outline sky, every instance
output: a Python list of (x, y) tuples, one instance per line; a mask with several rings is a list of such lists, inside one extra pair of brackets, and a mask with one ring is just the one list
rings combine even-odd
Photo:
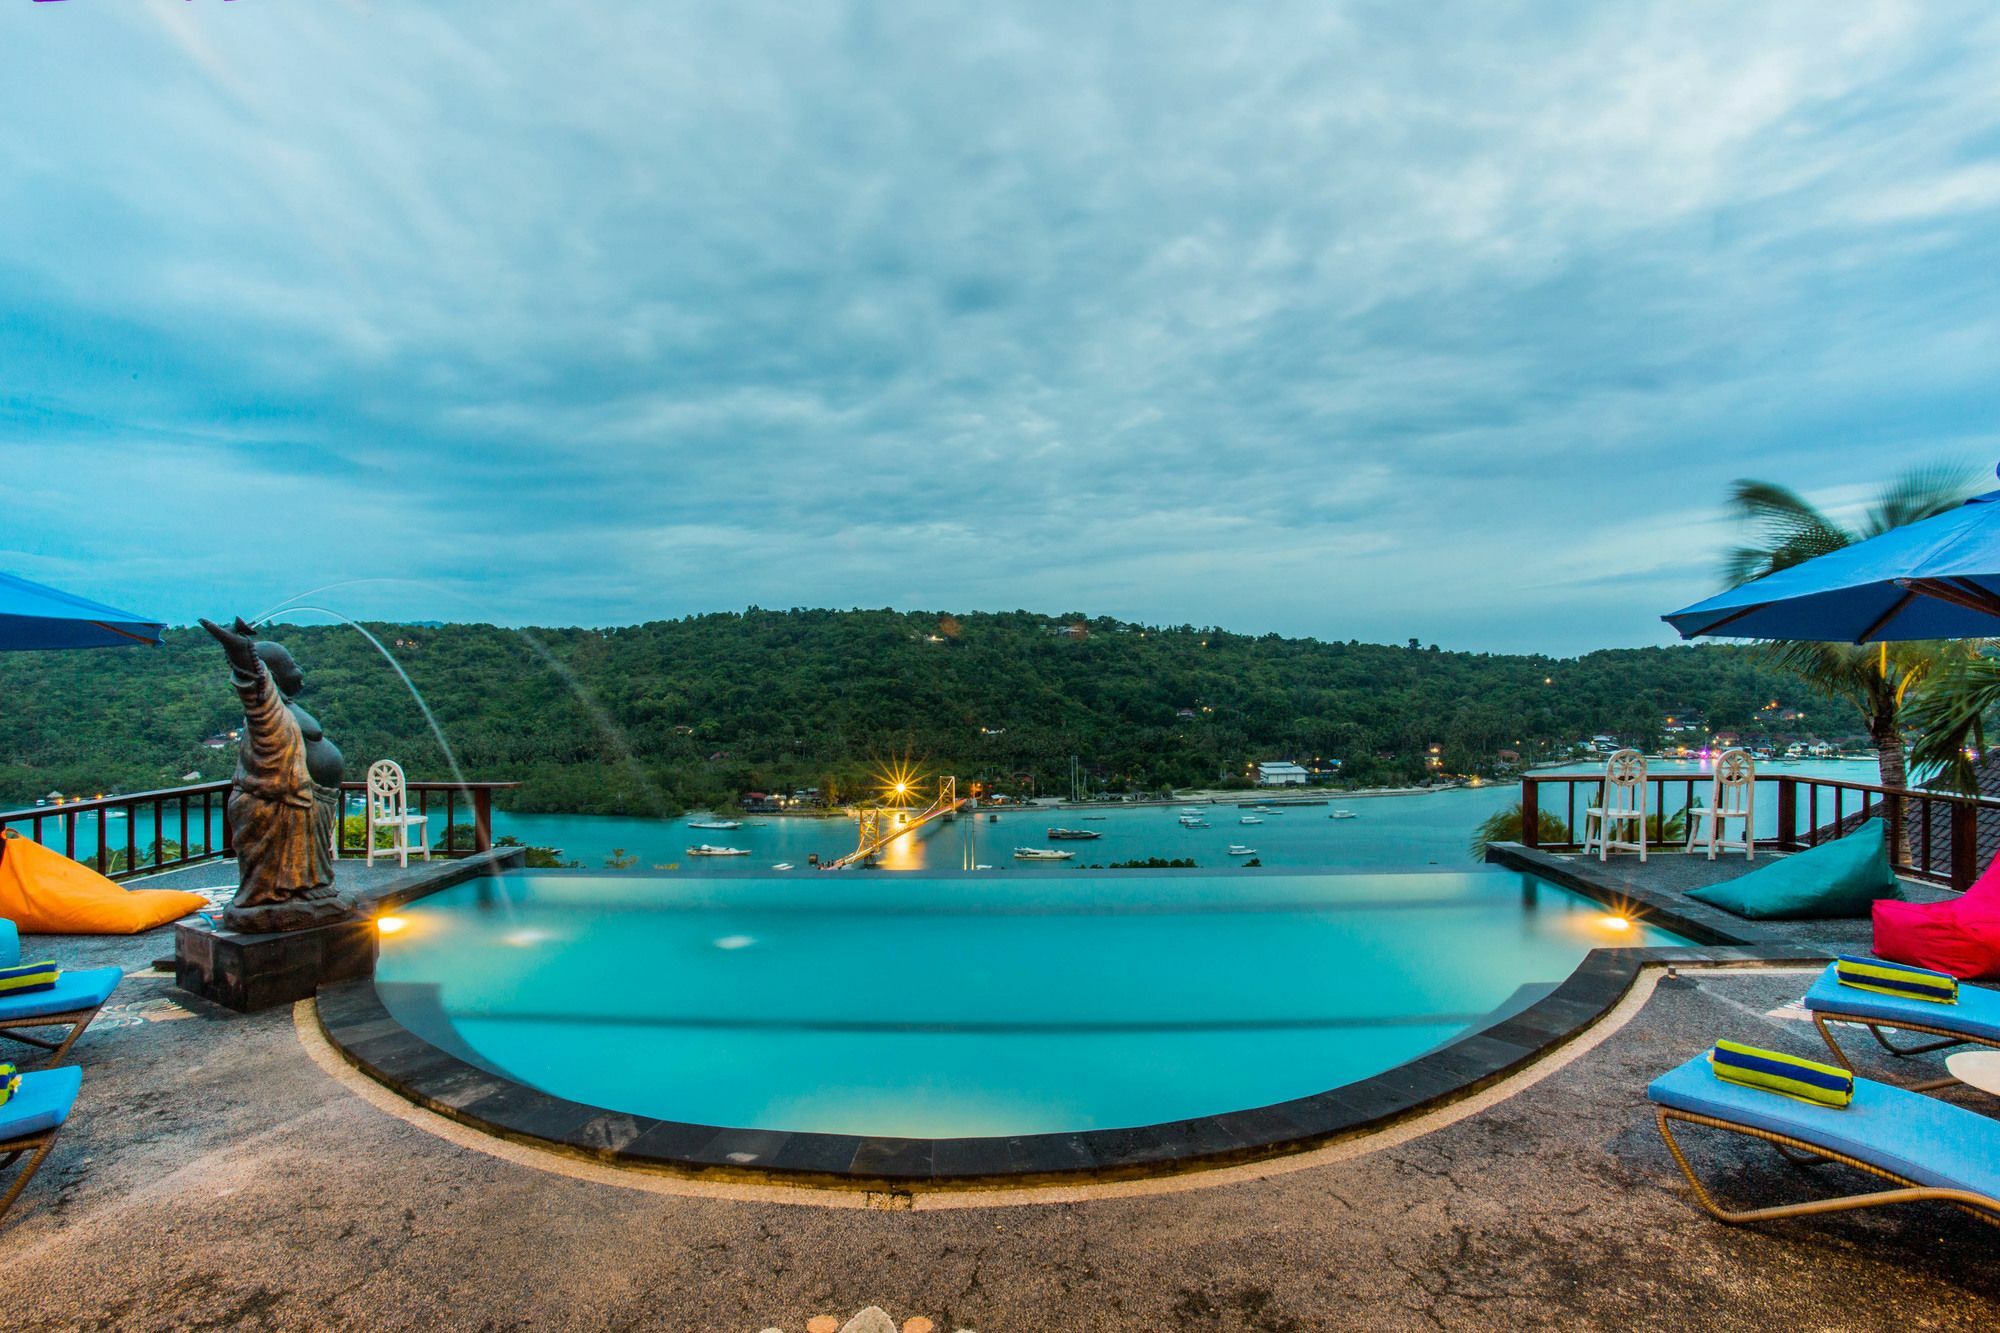
[(2000, 8), (1984, 4), (1404, 4), (732, 3), (61, 0), (0, 10), (0, 568), (174, 622), (261, 612), (293, 595), (354, 617), (609, 625), (754, 605), (1069, 612), (1263, 632), (1562, 654), (1671, 639), (1658, 616), (1716, 591), (1732, 479), (1775, 479), (1844, 514), (1911, 463), (2000, 463)]

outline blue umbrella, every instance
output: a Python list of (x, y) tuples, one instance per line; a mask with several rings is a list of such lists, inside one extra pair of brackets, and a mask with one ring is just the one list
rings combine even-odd
[(1794, 565), (1663, 617), (1686, 638), (1705, 636), (1851, 642), (1855, 643), (1992, 637), (2000, 634), (2000, 490), (1969, 499), (1963, 506)]
[(0, 572), (0, 651), (91, 648), (160, 643), (165, 624)]

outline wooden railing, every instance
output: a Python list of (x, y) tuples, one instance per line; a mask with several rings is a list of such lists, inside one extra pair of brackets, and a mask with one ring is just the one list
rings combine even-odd
[[(1989, 858), (1982, 853), (1981, 833), (1993, 834), (2000, 845), (2000, 800), (1787, 773), (1758, 776), (1755, 785), (1757, 845), (1785, 852), (1806, 849), (1851, 832), (1868, 818), (1880, 817), (1890, 826), (1893, 867), (1900, 874), (1965, 889), (1975, 880)], [(1581, 846), (1583, 811), (1601, 801), (1602, 773), (1525, 775), (1522, 779), (1522, 843), (1547, 850), (1572, 851)], [(1712, 773), (1649, 774), (1646, 807), (1657, 820), (1648, 831), (1650, 845), (1677, 845), (1682, 841), (1657, 836), (1673, 816), (1694, 804), (1708, 804)], [(1567, 836), (1556, 842), (1541, 837), (1540, 817), (1552, 814), (1563, 820)], [(1894, 835), (1900, 823), (1904, 836), (1900, 853)]]
[[(90, 865), (113, 880), (153, 873), (233, 855), (233, 839), (227, 807), (230, 782), (210, 783), (0, 811), (0, 825)], [(444, 818), (430, 827), (434, 855), (458, 856), (491, 850), (492, 792), (518, 786), (510, 782), (410, 782), (405, 786), (414, 814), (429, 815), (438, 810)], [(347, 816), (364, 814), (366, 782), (344, 782), (339, 849), (341, 858), (366, 854), (364, 825), (350, 828)], [(470, 818), (470, 846), (454, 845), (449, 837), (461, 811)]]

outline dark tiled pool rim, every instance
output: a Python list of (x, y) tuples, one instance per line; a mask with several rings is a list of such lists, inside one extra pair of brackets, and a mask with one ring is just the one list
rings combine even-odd
[(327, 983), (317, 991), (317, 1019), (327, 1039), (360, 1071), (422, 1107), (498, 1137), (597, 1161), (674, 1173), (767, 1183), (900, 1191), (1115, 1180), (1259, 1160), (1315, 1147), (1382, 1128), (1479, 1092), (1574, 1039), (1616, 1006), (1646, 965), (1810, 963), (1825, 958), (1795, 945), (1739, 942), (1752, 931), (1723, 932), (1707, 921), (1684, 918), (1663, 903), (1646, 905), (1648, 920), (1708, 944), (1693, 947), (1594, 949), (1559, 987), (1522, 1011), (1370, 1078), (1274, 1105), (1135, 1128), (989, 1138), (920, 1139), (741, 1129), (655, 1119), (568, 1101), (468, 1063), (417, 1036), (389, 1014), (369, 978)]

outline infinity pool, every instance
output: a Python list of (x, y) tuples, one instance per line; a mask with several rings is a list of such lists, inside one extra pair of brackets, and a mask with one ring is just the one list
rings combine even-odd
[(403, 909), (403, 929), (383, 935), (376, 987), (390, 1014), (421, 1037), (491, 1071), (573, 1101), (661, 1119), (740, 1128), (930, 1138), (1017, 1135), (1145, 1125), (1281, 1102), (1371, 1076), (1527, 1004), (1567, 977), (1592, 947), (1686, 944), (1672, 933), (1612, 919), (1600, 905), (1530, 876), (1492, 872), (1410, 874), (1111, 874), (684, 876), (511, 875), (466, 883)]

